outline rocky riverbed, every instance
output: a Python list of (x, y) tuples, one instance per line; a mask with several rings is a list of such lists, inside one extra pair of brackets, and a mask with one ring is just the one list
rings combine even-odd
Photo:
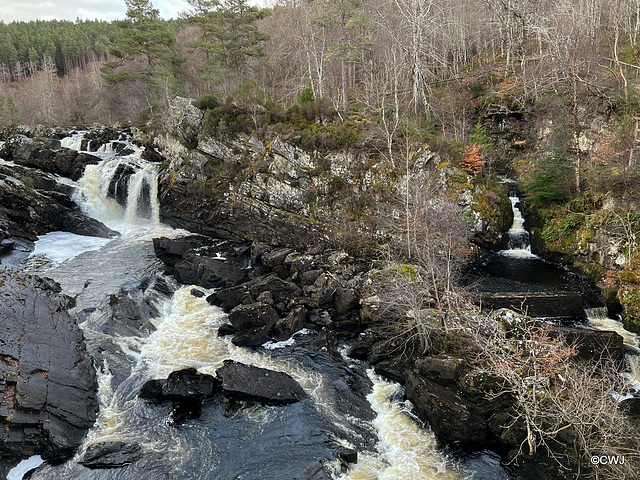
[[(359, 156), (336, 155), (323, 173), (314, 168), (317, 159), (279, 140), (267, 145), (255, 139), (202, 137), (199, 113), (184, 104), (173, 120), (181, 133), (156, 138), (156, 151), (145, 138), (146, 150), (113, 130), (70, 136), (50, 131), (50, 141), (17, 136), (3, 146), (0, 170), (0, 233), (5, 262), (17, 266), (39, 235), (56, 230), (116, 239), (59, 264), (33, 259), (19, 267), (32, 273), (3, 272), (0, 283), (2, 316), (2, 386), (4, 394), (2, 417), (9, 432), (3, 447), (6, 459), (40, 454), (50, 461), (31, 478), (262, 478), (353, 478), (366, 473), (378, 478), (466, 478), (475, 469), (492, 478), (511, 478), (492, 456), (469, 457), (458, 449), (480, 451), (488, 448), (511, 460), (523, 440), (522, 424), (509, 422), (515, 405), (510, 395), (498, 395), (503, 384), (470, 363), (475, 346), (465, 335), (444, 354), (401, 355), (389, 335), (389, 324), (397, 320), (382, 305), (380, 286), (386, 266), (376, 251), (350, 240), (349, 228), (369, 239), (380, 236), (379, 224), (332, 222), (345, 203), (330, 203), (329, 195), (306, 197), (302, 193), (323, 187), (326, 175), (344, 174), (356, 195), (371, 195), (382, 172), (360, 182), (352, 172), (367, 161)], [(574, 338), (585, 360), (604, 350), (618, 363), (624, 358), (623, 339), (614, 333), (556, 327), (557, 333)], [(575, 464), (562, 471), (542, 453), (508, 467), (522, 478), (560, 478), (573, 474)], [(512, 217), (499, 214), (475, 221), (475, 243), (498, 244)], [(381, 418), (391, 418), (412, 441), (401, 447), (390, 441)], [(55, 395), (60, 384), (79, 398), (63, 406)], [(159, 223), (158, 215), (174, 226), (191, 230), (177, 231)], [(433, 160), (426, 151), (416, 173)], [(496, 321), (518, 314), (501, 310)], [(148, 169), (143, 157), (162, 162)], [(464, 195), (472, 213), (475, 195)], [(59, 353), (58, 341), (74, 347)], [(421, 452), (406, 457), (403, 448)], [(31, 317), (42, 323), (34, 332)], [(61, 144), (74, 145), (83, 152), (67, 149)], [(250, 162), (267, 162), (258, 168)]]

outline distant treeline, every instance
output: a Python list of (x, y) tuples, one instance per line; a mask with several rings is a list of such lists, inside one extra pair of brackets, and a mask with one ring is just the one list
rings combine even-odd
[(0, 23), (0, 76), (2, 80), (15, 79), (34, 73), (45, 59), (50, 58), (54, 60), (59, 75), (64, 75), (74, 68), (85, 66), (90, 59), (104, 57), (112, 46), (117, 42), (120, 32), (115, 22), (79, 20), (75, 22), (52, 20), (48, 21), (14, 22), (8, 24)]

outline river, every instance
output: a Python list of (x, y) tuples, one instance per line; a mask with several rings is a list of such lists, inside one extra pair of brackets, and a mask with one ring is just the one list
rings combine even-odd
[[(76, 302), (75, 310), (98, 369), (100, 410), (97, 420), (74, 459), (60, 466), (42, 465), (33, 479), (249, 479), (262, 480), (292, 478), (379, 479), (417, 479), (510, 478), (490, 453), (465, 456), (452, 455), (439, 447), (434, 434), (413, 415), (411, 405), (403, 399), (403, 388), (374, 374), (368, 365), (342, 355), (332, 356), (313, 347), (315, 332), (301, 331), (289, 340), (255, 351), (233, 345), (227, 337), (217, 337), (217, 330), (225, 321), (226, 313), (191, 294), (193, 286), (182, 286), (162, 274), (163, 266), (154, 255), (152, 237), (174, 237), (189, 234), (160, 223), (157, 193), (157, 166), (141, 160), (141, 149), (124, 140), (133, 153), (118, 156), (110, 145), (95, 153), (103, 159), (99, 164), (87, 166), (83, 177), (75, 184), (75, 199), (84, 212), (122, 234), (113, 240), (77, 236), (57, 231), (40, 237), (30, 258), (21, 265), (26, 272), (53, 277)], [(175, 424), (170, 405), (149, 404), (137, 397), (141, 386), (150, 379), (165, 378), (173, 371), (189, 367), (211, 375), (227, 359), (288, 373), (302, 386), (310, 399), (292, 405), (276, 407), (248, 405), (231, 408), (216, 400), (206, 402), (201, 417)], [(141, 460), (120, 469), (89, 470), (78, 463), (89, 445), (102, 441), (138, 442), (145, 454)], [(135, 327), (114, 321), (109, 302), (127, 295), (143, 305), (148, 317)], [(358, 450), (359, 462), (346, 469), (337, 462), (328, 443)], [(80, 150), (84, 131), (64, 139), (61, 145)], [(350, 379), (349, 399), (341, 398), (346, 378)], [(20, 478), (22, 474), (16, 470), (11, 478)], [(125, 170), (130, 174), (114, 181)], [(126, 189), (120, 188), (118, 182), (126, 182)]]

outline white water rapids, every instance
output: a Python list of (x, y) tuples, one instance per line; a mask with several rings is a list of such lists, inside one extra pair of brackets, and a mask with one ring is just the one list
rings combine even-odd
[[(157, 329), (147, 337), (118, 335), (110, 337), (87, 320), (81, 325), (89, 342), (110, 341), (117, 345), (132, 361), (131, 375), (114, 388), (114, 374), (108, 360), (99, 365), (99, 416), (75, 459), (47, 474), (62, 478), (79, 478), (77, 461), (91, 443), (115, 440), (140, 443), (147, 457), (175, 459), (161, 472), (148, 473), (148, 478), (241, 478), (234, 475), (212, 477), (211, 468), (222, 454), (218, 445), (193, 425), (192, 430), (178, 429), (170, 423), (167, 408), (149, 407), (136, 394), (146, 380), (167, 377), (172, 371), (193, 367), (204, 373), (213, 375), (226, 359), (288, 373), (298, 382), (313, 401), (313, 407), (335, 426), (335, 441), (349, 447), (349, 438), (361, 439), (354, 426), (370, 431), (377, 437), (377, 444), (359, 453), (359, 462), (343, 472), (335, 465), (333, 475), (341, 480), (395, 480), (472, 478), (474, 474), (452, 460), (439, 449), (430, 429), (421, 427), (412, 414), (410, 404), (400, 401), (402, 386), (387, 381), (369, 371), (368, 376), (373, 387), (367, 398), (376, 416), (371, 423), (337, 413), (325, 376), (283, 356), (274, 356), (233, 345), (228, 337), (217, 337), (217, 330), (227, 317), (220, 309), (191, 294), (192, 286), (177, 287), (170, 299), (154, 298), (154, 303), (160, 313), (152, 322)], [(174, 230), (160, 223), (157, 190), (156, 166), (142, 161), (138, 147), (132, 155), (117, 157), (111, 147), (102, 147), (97, 154), (103, 159), (100, 164), (87, 166), (74, 198), (86, 214), (101, 221), (123, 235), (115, 240), (78, 239), (58, 232), (41, 237), (36, 244), (36, 254), (48, 257), (54, 264), (31, 266), (31, 272), (49, 275), (60, 283), (67, 294), (78, 296), (78, 300), (85, 308), (96, 305), (125, 285), (131, 285), (161, 270), (151, 243), (152, 237), (184, 235), (188, 232)], [(259, 435), (270, 422), (283, 422), (276, 407), (255, 406), (241, 411), (236, 415), (245, 416), (255, 429), (247, 434), (246, 442), (260, 442)], [(118, 170), (125, 165), (135, 170), (129, 177), (126, 205), (121, 205), (110, 195), (109, 188)], [(104, 470), (94, 478), (146, 478), (147, 473), (133, 470), (123, 477), (123, 470)], [(63, 147), (80, 149), (82, 142), (83, 131), (62, 141)], [(293, 346), (305, 335), (303, 331), (279, 346)]]
[(626, 353), (626, 358), (629, 368), (628, 372), (623, 374), (627, 384), (632, 389), (640, 392), (640, 336), (625, 329), (621, 321), (609, 318), (606, 307), (585, 309), (589, 325), (595, 329), (615, 332), (623, 338), (624, 345), (630, 353)]

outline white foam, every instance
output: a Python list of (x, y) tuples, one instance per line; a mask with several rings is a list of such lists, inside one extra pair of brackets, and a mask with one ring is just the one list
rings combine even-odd
[(44, 461), (39, 454), (37, 455), (21, 461), (17, 466), (10, 470), (7, 476), (7, 480), (22, 480), (24, 474), (37, 467), (41, 465)]
[(103, 238), (77, 235), (72, 233), (55, 231), (38, 237), (38, 239), (35, 243), (35, 248), (30, 257), (41, 255), (46, 257), (51, 260), (54, 264), (59, 264), (67, 260), (74, 258), (84, 252), (98, 250), (112, 240)]

